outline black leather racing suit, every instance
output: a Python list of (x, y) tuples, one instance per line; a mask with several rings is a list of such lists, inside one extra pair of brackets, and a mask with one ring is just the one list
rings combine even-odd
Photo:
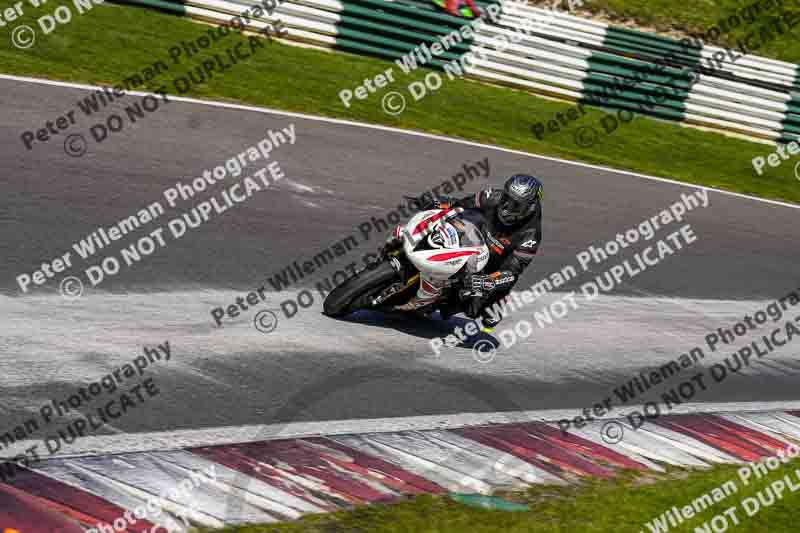
[(464, 216), (477, 224), (482, 232), (490, 251), (490, 258), (483, 272), (495, 280), (495, 289), (486, 296), (467, 303), (465, 313), (473, 319), (482, 314), (488, 326), (494, 326), (500, 320), (494, 320), (488, 310), (494, 304), (507, 296), (525, 269), (529, 266), (538, 250), (542, 237), (542, 217), (541, 206), (531, 218), (515, 225), (505, 225), (497, 218), (497, 207), (503, 195), (502, 189), (489, 188), (461, 199), (439, 199), (452, 207), (461, 207), (465, 209)]

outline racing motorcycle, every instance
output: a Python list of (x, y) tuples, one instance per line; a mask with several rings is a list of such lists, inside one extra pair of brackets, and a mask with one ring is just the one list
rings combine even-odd
[(402, 239), (402, 246), (381, 250), (377, 259), (334, 288), (327, 296), (323, 305), (323, 313), (332, 317), (341, 317), (359, 310), (393, 310), (398, 306), (408, 303), (416, 294), (420, 286), (432, 289), (440, 295), (430, 304), (413, 310), (428, 315), (437, 309), (448, 316), (459, 311), (462, 303), (466, 298), (483, 296), (479, 291), (465, 285), (463, 277), (482, 271), (489, 259), (489, 251), (480, 229), (480, 212), (473, 210), (465, 211), (461, 208), (425, 209), (416, 214), (404, 225), (398, 225), (394, 232), (395, 239)]

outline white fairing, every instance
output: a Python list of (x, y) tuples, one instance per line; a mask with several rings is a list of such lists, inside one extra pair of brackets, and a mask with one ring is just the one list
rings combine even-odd
[[(462, 209), (437, 210), (418, 212), (406, 225), (404, 248), (405, 254), (424, 277), (430, 280), (446, 280), (458, 272), (467, 264), (466, 271), (470, 273), (480, 272), (489, 260), (489, 251), (482, 238), (474, 239), (467, 246), (458, 235), (464, 235), (465, 223), (473, 228), (472, 233), (480, 235), (475, 226), (466, 221), (454, 219)], [(420, 246), (426, 249), (414, 251), (427, 240), (427, 246)], [(422, 223), (429, 219), (427, 224)], [(456, 229), (461, 228), (461, 233)]]

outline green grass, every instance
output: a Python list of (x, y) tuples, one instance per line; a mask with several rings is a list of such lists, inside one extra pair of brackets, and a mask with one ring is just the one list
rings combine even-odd
[[(573, 106), (539, 98), (523, 92), (462, 80), (446, 81), (440, 89), (418, 102), (412, 101), (405, 86), (412, 80), (421, 80), (428, 71), (421, 69), (406, 78), (395, 65), (397, 82), (363, 100), (354, 100), (351, 108), (345, 108), (337, 96), (340, 90), (354, 87), (394, 64), (378, 59), (272, 43), (231, 70), (186, 94), (198, 97), (238, 101), (258, 105), (418, 130), (496, 144), (529, 152), (621, 168), (739, 192), (800, 203), (800, 182), (794, 177), (792, 160), (757, 177), (750, 162), (755, 155), (767, 155), (771, 147), (647, 118), (637, 118), (588, 149), (577, 147), (572, 136), (581, 125), (597, 127), (604, 113), (595, 109), (559, 133), (537, 140), (530, 131), (532, 123), (553, 119), (555, 112), (564, 112)], [(193, 41), (209, 28), (185, 19), (141, 8), (102, 4), (46, 36), (39, 36), (34, 47), (22, 51), (12, 47), (8, 39), (0, 40), (0, 72), (73, 81), (115, 85), (160, 59), (168, 63), (170, 69), (148, 84), (153, 90), (164, 84), (172, 95), (175, 91), (171, 81), (210, 56), (234, 45), (241, 37), (234, 34), (186, 62), (172, 65), (167, 50), (183, 41)], [(380, 98), (390, 90), (403, 91), (409, 102), (407, 110), (396, 118), (383, 113)], [(43, 12), (26, 5), (27, 20)], [(64, 0), (50, 0), (46, 5), (49, 13)], [(530, 168), (519, 169), (536, 172), (536, 161), (531, 159)]]
[[(704, 34), (721, 20), (725, 20), (745, 7), (753, 4), (757, 0), (695, 0), (691, 2), (677, 3), (673, 0), (592, 0), (584, 6), (595, 12), (603, 12), (614, 16), (630, 18), (647, 25), (663, 30), (674, 29), (693, 34)], [(795, 26), (794, 34), (784, 34), (758, 50), (757, 54), (794, 63), (800, 62), (800, 43), (797, 39)], [(764, 13), (756, 15), (756, 19), (752, 22), (741, 21), (738, 27), (732, 29), (721, 37), (720, 43), (735, 46), (738, 39), (742, 39), (748, 32), (757, 31), (770, 25), (770, 18), (778, 15), (781, 8), (773, 7)], [(783, 2), (785, 10), (790, 13), (799, 13), (800, 7), (796, 2)]]
[[(675, 470), (657, 481), (651, 474), (637, 475), (625, 474), (611, 481), (593, 480), (570, 487), (537, 486), (522, 494), (506, 495), (508, 499), (530, 504), (530, 510), (525, 512), (490, 511), (465, 506), (447, 498), (424, 496), (396, 504), (364, 506), (351, 511), (305, 517), (299, 521), (275, 525), (228, 527), (215, 533), (508, 533), (623, 533), (650, 532), (646, 524), (674, 506), (681, 508), (730, 480), (736, 484), (737, 490), (678, 527), (670, 527), (669, 532), (692, 532), (732, 506), (737, 506), (736, 515), (741, 522), (738, 527), (731, 525), (730, 531), (745, 531), (749, 533), (793, 533), (797, 531), (797, 509), (800, 502), (800, 491), (792, 493), (787, 489), (781, 499), (771, 506), (762, 509), (752, 517), (748, 517), (740, 502), (800, 467), (800, 461), (795, 461), (757, 481), (753, 479), (748, 486), (740, 481), (735, 467), (718, 467), (708, 471), (683, 472)], [(790, 479), (797, 484), (799, 473)]]

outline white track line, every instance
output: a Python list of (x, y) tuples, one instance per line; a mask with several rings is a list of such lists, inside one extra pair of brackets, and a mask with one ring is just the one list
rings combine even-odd
[[(554, 423), (560, 419), (576, 417), (583, 414), (579, 408), (569, 409), (482, 413), (467, 413), (389, 418), (310, 422), (292, 422), (281, 424), (234, 426), (96, 436), (86, 436), (56, 454), (48, 456), (41, 440), (18, 441), (4, 450), (3, 457), (10, 458), (35, 444), (39, 445), (41, 458), (72, 456), (172, 450), (200, 446), (221, 445), (268, 440), (309, 437), (313, 436), (452, 429), (471, 426), (541, 421)], [(679, 405), (664, 415), (677, 414), (738, 414), (744, 412), (780, 412), (800, 409), (800, 401), (781, 402), (754, 402), (700, 403)], [(642, 406), (631, 406), (624, 407), (624, 414), (597, 421), (620, 419), (632, 411), (642, 411)]]
[[(260, 107), (169, 95), (171, 100), (208, 106), (300, 118), (308, 120), (386, 131), (483, 148), (524, 156), (623, 175), (698, 189), (710, 190), (722, 194), (795, 209), (800, 209), (800, 205), (775, 200), (771, 200), (729, 191), (639, 173), (535, 154), (517, 150), (460, 139), (436, 135), (418, 131), (318, 116)], [(102, 87), (83, 84), (1, 74), (0, 79), (86, 90), (98, 90)], [(128, 94), (143, 96), (154, 93), (148, 93), (128, 90)]]

